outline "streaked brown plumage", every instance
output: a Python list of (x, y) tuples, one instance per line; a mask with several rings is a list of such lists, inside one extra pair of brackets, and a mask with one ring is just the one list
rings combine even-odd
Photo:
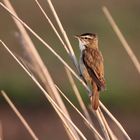
[(105, 89), (105, 85), (104, 72), (103, 58), (101, 53), (98, 48), (98, 39), (96, 34), (88, 33), (86, 33), (79, 36), (76, 36), (77, 39), (78, 37), (79, 43), (79, 44), (81, 52), (80, 63), (80, 67), (81, 73), (83, 77), (86, 82), (90, 82), (90, 83), (92, 87), (91, 103), (93, 108), (96, 110), (98, 108), (99, 104), (99, 91), (101, 91)]

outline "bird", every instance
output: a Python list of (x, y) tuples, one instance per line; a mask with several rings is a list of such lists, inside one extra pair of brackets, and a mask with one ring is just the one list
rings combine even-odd
[(91, 91), (90, 97), (92, 108), (95, 110), (97, 110), (99, 106), (99, 93), (100, 91), (104, 91), (106, 87), (104, 75), (104, 62), (102, 54), (100, 50), (99, 51), (98, 42), (98, 38), (97, 34), (93, 33), (83, 33), (85, 34), (77, 35), (74, 37), (77, 38), (79, 42), (80, 54), (79, 67), (80, 71), (80, 75), (86, 84), (90, 83)]

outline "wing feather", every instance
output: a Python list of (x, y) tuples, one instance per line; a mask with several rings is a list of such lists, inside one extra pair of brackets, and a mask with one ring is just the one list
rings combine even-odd
[(97, 49), (90, 48), (86, 48), (83, 52), (83, 61), (87, 69), (89, 74), (92, 78), (93, 80), (97, 85), (99, 90), (104, 90), (105, 88), (104, 70), (103, 59), (101, 52), (96, 48)]

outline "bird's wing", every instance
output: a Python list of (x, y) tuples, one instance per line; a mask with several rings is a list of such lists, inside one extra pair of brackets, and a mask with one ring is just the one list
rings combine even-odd
[(93, 80), (97, 85), (99, 89), (100, 90), (104, 90), (105, 88), (104, 70), (103, 62), (103, 58), (100, 51), (97, 49), (90, 48), (86, 48), (83, 52), (83, 61), (87, 69), (89, 74), (92, 78)]

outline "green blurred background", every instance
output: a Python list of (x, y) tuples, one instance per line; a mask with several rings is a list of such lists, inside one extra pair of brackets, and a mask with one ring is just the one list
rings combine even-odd
[[(80, 34), (86, 32), (94, 32), (98, 34), (100, 48), (103, 54), (105, 62), (105, 74), (107, 85), (107, 90), (101, 94), (101, 100), (122, 124), (132, 139), (139, 140), (140, 136), (139, 132), (140, 130), (140, 84), (140, 77), (132, 62), (109, 24), (102, 11), (101, 6), (106, 5), (109, 9), (116, 22), (139, 60), (140, 60), (140, 49), (139, 45), (140, 41), (139, 37), (140, 35), (140, 1), (136, 0), (130, 1), (126, 0), (122, 1), (120, 0), (114, 1), (105, 0), (107, 1), (87, 0), (70, 0), (72, 1), (64, 0), (52, 0), (54, 5), (66, 32), (70, 40), (77, 57), (79, 57), (78, 41), (73, 38), (74, 34)], [(46, 100), (41, 92), (27, 75), (9, 55), (3, 47), (0, 47), (0, 89), (4, 89), (23, 114), (40, 139), (68, 139), (61, 123), (54, 111)], [(12, 0), (11, 2), (20, 17), (47, 42), (75, 69), (73, 65), (59, 41), (33, 0), (15, 1), (17, 0)], [(54, 80), (74, 103), (79, 106), (75, 97), (74, 96), (67, 79), (63, 66), (50, 51), (45, 48), (38, 40), (29, 33), (36, 47), (49, 70)], [(4, 137), (5, 140), (31, 139), (28, 133), (15, 115), (1, 96), (0, 97), (0, 120), (2, 124)], [(0, 37), (8, 46), (11, 49), (19, 55), (24, 56), (20, 41), (17, 35), (18, 30), (9, 14), (0, 6)], [(76, 81), (86, 105), (88, 106), (89, 101), (84, 89), (78, 81)], [(40, 0), (40, 2), (54, 23), (56, 23), (45, 0)], [(84, 127), (79, 121), (78, 115), (66, 104), (70, 111), (72, 116), (80, 128)], [(88, 130), (83, 129), (88, 139), (93, 139), (93, 137)], [(119, 135), (118, 129), (114, 128), (115, 132)], [(120, 134), (120, 139), (124, 139)], [(111, 123), (112, 127), (115, 126)]]

